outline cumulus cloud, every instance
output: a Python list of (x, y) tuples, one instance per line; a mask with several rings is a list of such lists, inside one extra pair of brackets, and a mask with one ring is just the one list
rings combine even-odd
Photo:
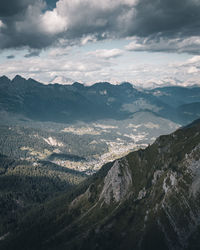
[(104, 0), (100, 1), (92, 0), (60, 0), (56, 1), (50, 0), (0, 0), (0, 48), (22, 47), (27, 46), (30, 48), (43, 48), (57, 44), (60, 40), (64, 40), (66, 44), (78, 43), (83, 45), (89, 41), (93, 41), (110, 38), (123, 38), (133, 36), (137, 38), (136, 42), (129, 45), (126, 49), (133, 50), (169, 51), (174, 52), (178, 47), (178, 52), (196, 53), (199, 49), (200, 25), (199, 12), (200, 14), (200, 1), (196, 0)]
[(188, 68), (188, 73), (190, 74), (199, 73), (200, 70), (197, 68), (193, 66), (192, 66)]
[[(0, 14), (1, 22), (5, 24), (7, 28), (0, 32), (0, 48), (20, 47), (27, 46), (31, 48), (44, 48), (57, 42), (61, 38), (68, 41), (75, 40), (85, 43), (90, 36), (93, 39), (104, 39), (109, 36), (115, 36), (119, 30), (122, 20), (118, 17), (126, 16), (126, 14), (134, 11), (134, 7), (138, 0), (105, 0), (100, 2), (93, 0), (77, 0), (73, 1), (63, 0), (58, 1), (55, 8), (51, 10), (47, 9), (48, 6), (44, 0), (39, 0), (33, 1), (29, 0), (16, 0), (16, 3), (11, 6), (16, 10), (11, 11), (10, 9), (3, 8), (2, 14)], [(6, 6), (6, 2), (0, 2), (0, 9)]]
[(88, 43), (89, 42), (96, 42), (97, 40), (96, 36), (94, 35), (86, 35), (87, 36), (83, 36), (81, 39), (81, 45), (84, 45)]
[(88, 55), (93, 55), (93, 56), (105, 59), (115, 58), (121, 56), (123, 53), (123, 51), (119, 49), (109, 49), (111, 50), (105, 49), (99, 49), (101, 50), (96, 50), (88, 53)]
[(200, 62), (200, 56), (198, 55), (196, 56), (194, 56), (187, 61), (187, 64), (191, 64)]
[(41, 17), (40, 24), (41, 22), (41, 27), (44, 32), (48, 34), (52, 34), (53, 35), (58, 34), (66, 30), (67, 30), (67, 20), (62, 16), (58, 13), (57, 9), (52, 10), (54, 11), (46, 11)]
[(200, 72), (200, 56), (198, 55), (199, 56), (194, 56), (186, 61), (187, 62), (180, 63), (177, 65), (175, 66), (179, 69), (180, 69), (186, 73), (190, 75), (197, 76), (197, 78)]
[(167, 37), (156, 37), (140, 38), (136, 37), (132, 38), (132, 42), (130, 42), (126, 47), (125, 45), (126, 50), (133, 51), (141, 51), (162, 52), (162, 51), (167, 52), (185, 53), (194, 54), (200, 54), (200, 49), (199, 51), (200, 45), (200, 36), (190, 36), (192, 37), (185, 38), (179, 37), (175, 38)]

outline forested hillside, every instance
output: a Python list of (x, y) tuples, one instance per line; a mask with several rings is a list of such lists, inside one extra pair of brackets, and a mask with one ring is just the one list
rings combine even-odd
[(15, 228), (22, 215), (27, 212), (35, 206), (43, 203), (51, 199), (61, 193), (69, 190), (83, 181), (86, 177), (84, 173), (76, 172), (76, 171), (61, 167), (49, 162), (43, 162), (33, 163), (26, 161), (15, 160), (9, 157), (0, 154), (0, 224), (0, 235), (2, 235), (7, 231)]
[(1, 243), (2, 249), (25, 249), (61, 249), (134, 249), (150, 250), (171, 249), (198, 249), (199, 243), (200, 187), (199, 174), (200, 124), (200, 120), (169, 135), (159, 137), (152, 145), (143, 150), (133, 152), (122, 158), (102, 167), (101, 170), (79, 185), (73, 190), (33, 210), (20, 221), (19, 228), (5, 233), (5, 238)]

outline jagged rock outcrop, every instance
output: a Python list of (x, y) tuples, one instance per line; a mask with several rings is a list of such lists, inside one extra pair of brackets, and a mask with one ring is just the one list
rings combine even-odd
[(125, 159), (123, 160), (116, 160), (112, 167), (108, 172), (104, 180), (104, 184), (103, 189), (100, 195), (100, 200), (106, 201), (104, 202), (109, 205), (111, 201), (120, 202), (127, 194), (132, 183), (132, 180), (131, 173), (128, 167), (128, 164)]

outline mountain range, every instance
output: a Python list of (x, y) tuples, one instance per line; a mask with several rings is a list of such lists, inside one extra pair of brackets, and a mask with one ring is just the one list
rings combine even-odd
[(131, 84), (126, 82), (119, 85), (113, 85), (107, 82), (97, 83), (91, 86), (86, 86), (76, 82), (71, 85), (65, 85), (53, 84), (45, 85), (32, 79), (27, 80), (18, 75), (12, 81), (5, 76), (0, 78), (0, 112), (5, 111), (12, 114), (19, 114), (26, 118), (38, 121), (48, 121), (66, 123), (73, 123), (79, 121), (95, 121), (101, 119), (114, 119), (121, 120), (129, 118), (133, 116), (137, 113), (147, 111), (159, 116), (180, 124), (186, 124), (199, 117), (200, 99), (200, 87), (166, 87), (153, 89), (149, 90), (145, 89), (136, 89)]

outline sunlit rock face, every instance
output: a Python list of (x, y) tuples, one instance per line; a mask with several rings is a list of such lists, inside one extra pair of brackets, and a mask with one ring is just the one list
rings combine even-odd
[(132, 179), (131, 174), (126, 161), (123, 161), (117, 160), (109, 171), (107, 175), (104, 180), (104, 184), (103, 189), (100, 196), (100, 200), (102, 199), (104, 200), (106, 204), (110, 204), (111, 201), (119, 202), (120, 201), (126, 196), (132, 183)]

